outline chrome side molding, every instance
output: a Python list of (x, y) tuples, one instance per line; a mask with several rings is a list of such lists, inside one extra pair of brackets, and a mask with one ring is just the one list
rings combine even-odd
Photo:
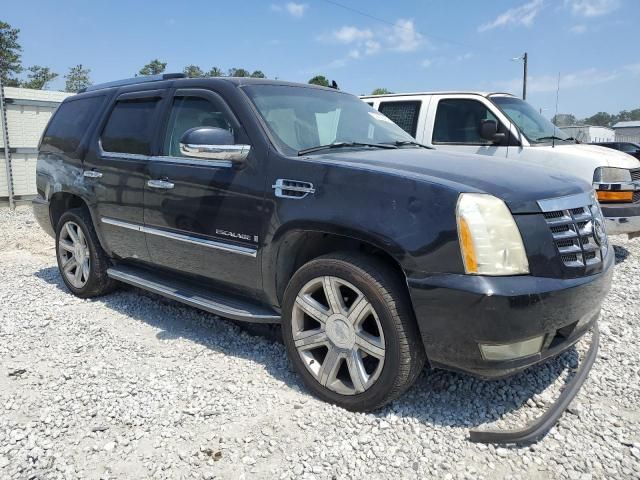
[(192, 244), (255, 258), (257, 257), (257, 249), (255, 248), (235, 245), (217, 241), (205, 239), (163, 230), (143, 225), (126, 222), (106, 217), (102, 217), (101, 222), (107, 224), (136, 231), (144, 233), (163, 237)]

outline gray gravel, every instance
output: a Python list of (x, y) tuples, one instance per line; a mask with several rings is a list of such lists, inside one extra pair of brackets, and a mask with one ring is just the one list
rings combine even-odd
[(613, 289), (604, 306), (601, 323), (602, 346), (591, 376), (562, 420), (539, 444), (523, 448), (498, 448), (468, 442), (467, 428), (484, 424), (519, 425), (540, 414), (555, 397), (588, 344), (584, 341), (561, 357), (505, 381), (483, 382), (462, 374), (425, 371), (413, 389), (387, 408), (372, 414), (351, 413), (312, 398), (289, 367), (283, 346), (274, 337), (129, 287), (97, 300), (76, 299), (64, 288), (55, 263), (53, 241), (40, 230), (27, 207), (13, 213), (0, 209), (0, 478), (417, 478), (636, 478), (640, 478), (640, 284), (637, 273), (640, 266), (640, 239), (613, 238), (618, 258)]

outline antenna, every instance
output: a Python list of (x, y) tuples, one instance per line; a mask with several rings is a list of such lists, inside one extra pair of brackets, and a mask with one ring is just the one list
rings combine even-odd
[[(558, 108), (559, 99), (560, 79), (560, 71), (558, 74), (557, 88), (556, 97), (555, 111), (554, 120), (556, 120), (557, 122)], [(553, 123), (554, 127), (552, 141), (552, 148), (556, 147), (555, 146), (556, 125), (557, 124)]]

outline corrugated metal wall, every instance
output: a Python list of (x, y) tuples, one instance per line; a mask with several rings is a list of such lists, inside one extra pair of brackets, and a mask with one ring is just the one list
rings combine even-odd
[[(41, 136), (47, 124), (53, 113), (62, 100), (72, 94), (64, 92), (5, 87), (4, 90), (6, 111), (11, 162), (11, 173), (14, 197), (27, 198), (36, 194), (35, 185), (35, 175), (37, 156), (36, 149)], [(9, 196), (3, 138), (0, 134), (0, 201), (6, 202)]]

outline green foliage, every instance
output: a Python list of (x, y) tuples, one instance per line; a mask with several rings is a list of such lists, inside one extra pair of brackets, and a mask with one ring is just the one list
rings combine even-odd
[(555, 125), (559, 127), (563, 127), (572, 125), (576, 125), (577, 121), (576, 117), (571, 114), (556, 114), (551, 120)]
[(27, 81), (21, 83), (20, 86), (24, 88), (35, 89), (44, 89), (50, 81), (58, 77), (58, 74), (50, 70), (49, 67), (44, 67), (36, 65), (28, 68)]
[(330, 84), (329, 80), (324, 76), (320, 75), (318, 75), (311, 78), (308, 82), (308, 84), (312, 84), (322, 86), (328, 87)]
[(231, 77), (250, 77), (251, 73), (247, 70), (243, 68), (230, 68), (228, 71), (228, 76)]
[(219, 77), (224, 76), (224, 74), (222, 70), (220, 68), (216, 67), (212, 67), (209, 71), (206, 76), (211, 77)]
[(0, 77), (4, 86), (18, 86), (18, 81), (14, 76), (22, 72), (21, 57), (22, 48), (18, 42), (19, 29), (13, 28), (7, 23), (0, 21)]
[(70, 68), (68, 74), (64, 76), (65, 80), (65, 91), (70, 92), (76, 93), (80, 90), (87, 87), (92, 84), (90, 78), (90, 74), (91, 70), (83, 68), (83, 64), (79, 64), (75, 66)]
[(394, 93), (385, 88), (377, 88), (372, 91), (371, 95), (380, 95), (391, 94)]
[(158, 59), (154, 59), (139, 70), (139, 75), (155, 75), (163, 73), (165, 71), (167, 63), (166, 62), (162, 62)]
[(265, 74), (261, 71), (259, 70), (255, 70), (252, 74), (251, 72), (251, 77), (256, 78), (266, 78)]
[[(559, 114), (551, 119), (553, 123), (560, 127), (570, 125), (568, 124), (579, 125), (586, 125), (610, 127), (621, 121), (640, 121), (640, 107), (629, 111), (625, 110), (620, 111), (618, 114), (610, 114), (606, 112), (599, 112), (589, 117), (582, 119), (576, 119), (572, 114)], [(563, 118), (566, 117), (574, 120), (572, 123), (563, 123)]]
[(183, 69), (183, 73), (189, 78), (202, 78), (200, 77), (206, 76), (205, 75), (203, 71), (199, 66), (195, 65), (188, 65)]

